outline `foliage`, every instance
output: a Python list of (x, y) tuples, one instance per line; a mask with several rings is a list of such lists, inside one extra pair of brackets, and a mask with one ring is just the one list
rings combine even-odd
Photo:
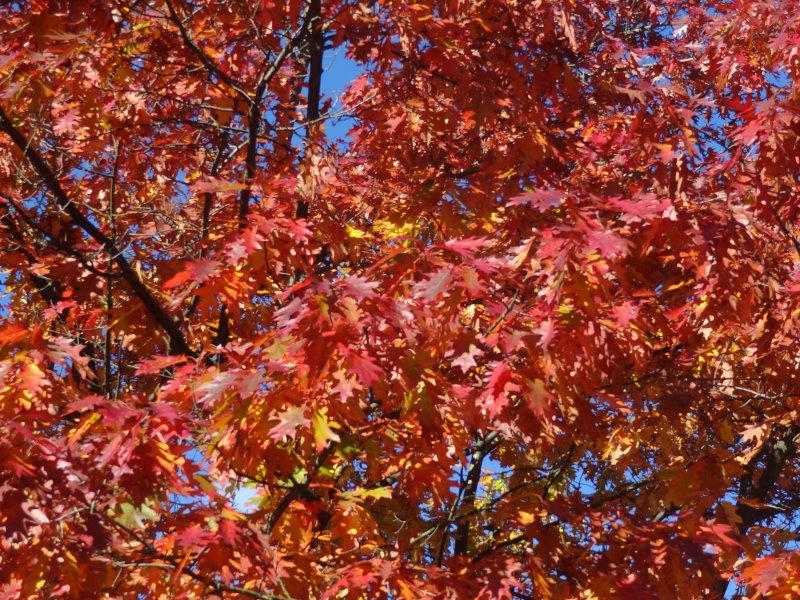
[[(329, 0), (111, 0), (20, 0), (0, 4), (0, 267), (4, 274), (0, 341), (0, 598), (709, 598), (730, 594), (795, 598), (800, 588), (798, 542), (800, 309), (800, 104), (800, 5), (790, 0), (530, 0)], [(329, 65), (346, 54), (361, 73), (341, 98), (321, 94)]]

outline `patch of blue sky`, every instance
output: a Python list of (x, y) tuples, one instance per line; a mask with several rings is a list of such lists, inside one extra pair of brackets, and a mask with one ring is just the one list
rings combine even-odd
[(783, 90), (791, 86), (792, 80), (787, 71), (783, 69), (777, 69), (765, 72), (765, 81), (771, 86), (780, 90)]
[(348, 87), (363, 71), (363, 66), (350, 59), (346, 55), (346, 48), (342, 47), (328, 53), (326, 57), (321, 85), (321, 90), (324, 97), (332, 99), (330, 110), (331, 118), (327, 120), (325, 126), (327, 135), (332, 139), (344, 142), (350, 142), (347, 133), (353, 127), (354, 117), (344, 106), (342, 102), (342, 96)]
[(9, 275), (7, 272), (0, 271), (0, 319), (7, 319), (10, 314), (11, 303), (12, 299), (7, 287)]

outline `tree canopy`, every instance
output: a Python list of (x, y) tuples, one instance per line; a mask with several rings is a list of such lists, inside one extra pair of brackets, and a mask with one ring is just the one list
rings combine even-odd
[[(800, 591), (800, 51), (800, 3), (790, 0), (59, 0), (7, 0), (0, 7), (0, 598), (249, 598), (279, 600), (318, 598), (795, 598)], [(342, 94), (323, 94), (332, 65), (347, 59), (358, 73)]]

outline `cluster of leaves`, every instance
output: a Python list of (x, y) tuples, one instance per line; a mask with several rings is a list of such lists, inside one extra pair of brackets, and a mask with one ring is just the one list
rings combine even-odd
[[(0, 3), (0, 311), (0, 598), (625, 598), (794, 597), (799, 593), (800, 373), (800, 5), (791, 0), (518, 1), (282, 0), (21, 0)], [(346, 55), (359, 73), (340, 99), (322, 95), (328, 65)]]

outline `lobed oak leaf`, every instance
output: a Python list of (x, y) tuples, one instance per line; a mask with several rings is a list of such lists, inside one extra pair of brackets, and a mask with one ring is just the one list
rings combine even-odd
[(540, 336), (539, 345), (546, 350), (555, 336), (555, 325), (553, 319), (548, 319), (540, 323), (542, 324), (535, 328), (531, 331)]
[(333, 430), (334, 426), (338, 429), (339, 425), (330, 421), (327, 416), (327, 409), (324, 408), (314, 413), (312, 420), (312, 426), (316, 450), (319, 454), (330, 442), (336, 442), (340, 441), (340, 436)]
[(401, 113), (401, 114), (386, 120), (386, 124), (388, 125), (388, 132), (392, 133), (396, 131), (399, 126), (405, 121), (406, 117), (406, 113)]
[(711, 523), (700, 527), (700, 532), (709, 533), (717, 541), (723, 545), (737, 548), (741, 546), (740, 542), (733, 537), (736, 533), (736, 529), (730, 525), (723, 523)]
[(235, 389), (238, 377), (237, 371), (224, 371), (226, 372), (216, 373), (210, 380), (201, 384), (196, 388), (199, 395), (199, 399), (202, 404), (212, 405), (220, 399), (226, 391), (231, 391)]
[(489, 240), (484, 237), (469, 237), (458, 240), (449, 240), (443, 244), (444, 247), (458, 254), (467, 258), (473, 258), (478, 251), (489, 244)]
[(263, 237), (256, 227), (246, 227), (236, 236), (227, 243), (225, 249), (225, 254), (228, 264), (237, 264), (251, 254), (259, 250)]
[(0, 600), (19, 600), (22, 596), (22, 587), (23, 583), (22, 580), (15, 578), (11, 581), (0, 586)]
[[(312, 279), (306, 279), (287, 288), (279, 294), (277, 297), (282, 300), (287, 298), (301, 290), (306, 288), (312, 285)], [(297, 301), (299, 305), (300, 301), (299, 298), (296, 298), (291, 301), (293, 302)], [(293, 307), (297, 305), (296, 303)]]
[(236, 388), (240, 398), (246, 399), (251, 397), (261, 388), (265, 382), (264, 377), (258, 370), (242, 370), (237, 374)]
[(86, 346), (85, 344), (76, 344), (73, 339), (63, 336), (57, 336), (52, 338), (48, 341), (49, 349), (48, 356), (54, 363), (62, 365), (69, 364), (77, 369), (79, 373), (85, 376), (87, 372), (87, 368), (90, 358), (82, 353)]
[(41, 392), (45, 387), (51, 387), (51, 382), (47, 379), (45, 374), (37, 364), (32, 362), (27, 362), (22, 365), (19, 374), (19, 387), (31, 396), (35, 396)]
[(141, 362), (136, 372), (139, 375), (147, 375), (160, 373), (162, 370), (181, 363), (186, 362), (187, 358), (184, 356), (178, 356), (163, 355), (152, 357)]
[(356, 375), (361, 383), (365, 386), (369, 386), (379, 381), (385, 374), (383, 370), (376, 364), (372, 358), (364, 354), (354, 351), (346, 351), (347, 359), (349, 363), (348, 373)]
[(473, 344), (470, 344), (468, 350), (460, 355), (452, 361), (452, 365), (457, 366), (461, 369), (463, 373), (467, 373), (472, 367), (476, 367), (477, 365), (475, 358), (483, 354), (482, 350)]
[(346, 287), (358, 301), (374, 298), (376, 295), (374, 291), (380, 284), (377, 282), (371, 282), (364, 278), (359, 276), (348, 276), (343, 280)]
[(77, 302), (73, 300), (62, 300), (50, 306), (44, 311), (44, 314), (47, 319), (52, 319), (57, 318), (62, 315), (67, 311), (78, 306)]
[(313, 236), (312, 230), (308, 228), (306, 221), (301, 219), (295, 220), (286, 219), (282, 224), (286, 231), (297, 241), (307, 240)]
[(447, 289), (451, 278), (451, 269), (446, 267), (429, 276), (423, 281), (416, 284), (413, 289), (415, 298), (419, 298), (425, 301), (430, 302)]
[(550, 408), (550, 401), (551, 395), (547, 390), (545, 384), (542, 380), (537, 378), (532, 382), (529, 383), (530, 395), (528, 405), (537, 417), (542, 418), (546, 416)]
[(631, 222), (662, 217), (665, 210), (672, 206), (671, 200), (664, 198), (660, 199), (656, 194), (642, 194), (632, 199), (614, 198), (610, 198), (608, 201), (611, 206), (623, 213), (623, 220), (627, 222)]
[(54, 132), (60, 135), (70, 131), (74, 128), (81, 113), (77, 107), (71, 107), (58, 117), (53, 127)]
[(502, 361), (495, 364), (488, 379), (488, 389), (490, 394), (495, 397), (499, 396), (505, 391), (506, 387), (513, 379), (513, 372), (509, 367), (506, 362)]
[(30, 334), (30, 330), (22, 325), (14, 323), (5, 323), (0, 329), (0, 345), (4, 346), (7, 345), (11, 345), (29, 336)]
[(195, 550), (203, 548), (212, 540), (215, 538), (215, 534), (205, 530), (198, 524), (195, 523), (177, 534), (176, 539), (179, 545), (188, 550)]
[(109, 400), (101, 396), (93, 395), (85, 396), (67, 405), (67, 412), (80, 412), (89, 410), (93, 410), (98, 407), (105, 405)]
[(741, 579), (746, 583), (752, 586), (758, 594), (765, 596), (769, 595), (770, 590), (779, 586), (781, 580), (787, 577), (785, 562), (781, 559), (773, 556), (768, 556), (757, 560), (747, 567), (743, 568)]
[(276, 441), (294, 438), (298, 429), (306, 427), (311, 423), (305, 416), (305, 409), (302, 407), (290, 407), (277, 416), (279, 422), (269, 432), (269, 437)]
[(746, 146), (750, 146), (762, 139), (764, 135), (765, 125), (761, 116), (758, 116), (745, 123), (742, 127), (738, 128), (734, 136), (734, 138), (738, 143)]
[(485, 293), (486, 289), (475, 269), (469, 267), (465, 267), (460, 272), (461, 276), (462, 286), (468, 293), (474, 296), (479, 296)]
[(630, 322), (635, 319), (638, 313), (638, 308), (637, 304), (631, 301), (627, 301), (613, 308), (614, 315), (621, 328), (627, 327)]
[(607, 258), (613, 258), (618, 255), (626, 253), (629, 245), (626, 240), (609, 231), (592, 231), (588, 237), (589, 247), (595, 249), (599, 250), (600, 254)]
[(142, 504), (138, 507), (128, 503), (123, 503), (120, 507), (121, 513), (117, 518), (118, 522), (125, 527), (132, 530), (140, 529), (144, 528), (148, 521), (152, 521), (158, 518), (158, 514), (147, 504)]
[(306, 311), (306, 307), (303, 301), (300, 297), (296, 296), (294, 298), (275, 312), (275, 322), (280, 327), (289, 329), (295, 326), (300, 320)]
[(212, 259), (202, 259), (190, 262), (185, 264), (184, 269), (176, 274), (163, 284), (165, 289), (171, 289), (190, 281), (194, 283), (204, 283), (212, 277), (216, 275), (221, 265), (220, 261)]
[(221, 518), (219, 525), (219, 530), (222, 540), (227, 544), (231, 546), (236, 546), (240, 537), (240, 531), (239, 527), (234, 520), (227, 518)]
[(509, 206), (515, 206), (523, 204), (528, 204), (539, 210), (545, 210), (560, 205), (565, 195), (562, 191), (552, 188), (544, 188), (523, 193), (512, 198), (508, 203)]
[(192, 190), (196, 193), (208, 193), (229, 192), (233, 192), (246, 189), (246, 185), (240, 182), (233, 182), (214, 177), (206, 177), (208, 178), (199, 179), (193, 182), (191, 186)]

